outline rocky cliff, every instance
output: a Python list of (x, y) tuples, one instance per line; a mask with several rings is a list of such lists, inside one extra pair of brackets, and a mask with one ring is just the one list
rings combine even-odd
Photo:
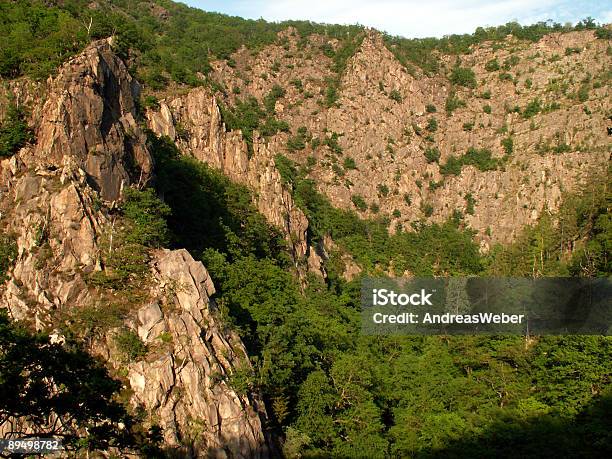
[[(217, 100), (210, 90), (198, 88), (182, 96), (161, 101), (158, 110), (148, 110), (147, 115), (149, 127), (155, 134), (169, 136), (177, 145), (183, 154), (190, 155), (220, 170), (234, 181), (245, 185), (253, 191), (255, 202), (259, 211), (273, 225), (282, 229), (288, 240), (296, 266), (308, 259), (312, 270), (317, 271), (321, 269), (319, 257), (308, 245), (307, 236), (308, 221), (305, 215), (295, 204), (289, 190), (283, 184), (274, 160), (276, 153), (281, 150), (278, 145), (270, 145), (255, 132), (252, 154), (250, 153), (240, 131), (227, 132), (221, 117)], [(181, 136), (177, 135), (177, 125), (181, 130)]]
[[(435, 54), (441, 66), (434, 76), (401, 64), (378, 32), (368, 31), (354, 54), (348, 59), (339, 79), (337, 101), (327, 108), (326, 95), (329, 79), (334, 77), (334, 62), (321, 51), (337, 47), (336, 40), (314, 35), (302, 40), (294, 29), (278, 36), (278, 41), (256, 53), (243, 50), (235, 53), (231, 67), (224, 61), (216, 63), (214, 75), (224, 86), (227, 104), (250, 95), (263, 99), (276, 84), (285, 89), (287, 94), (276, 103), (277, 115), (291, 126), (291, 133), (281, 133), (269, 140), (269, 148), (282, 152), (300, 164), (310, 161), (310, 175), (335, 206), (356, 210), (364, 217), (387, 216), (391, 221), (389, 231), (408, 230), (415, 221), (443, 221), (460, 211), (466, 223), (476, 230), (485, 250), (491, 242), (511, 242), (524, 226), (535, 222), (544, 211), (555, 211), (563, 193), (574, 189), (595, 169), (603, 167), (610, 159), (608, 130), (610, 107), (609, 67), (611, 62), (609, 40), (597, 39), (592, 30), (549, 34), (534, 44), (508, 36), (504, 42), (487, 42), (472, 46), (468, 54), (458, 55)], [(467, 165), (450, 174), (442, 166), (464, 155), (471, 149), (489, 152), (498, 167)], [(287, 148), (288, 142), (302, 125), (315, 140), (300, 148)], [(473, 72), (473, 80), (454, 79), (453, 72), (457, 68)], [(351, 201), (356, 195), (363, 198), (368, 207), (359, 210)], [(337, 145), (328, 141), (335, 137)]]
[[(55, 339), (62, 340), (63, 333), (84, 333), (83, 320), (96, 317), (86, 340), (92, 353), (105, 359), (117, 377), (124, 378), (130, 405), (146, 413), (145, 423), (161, 426), (167, 446), (182, 449), (184, 455), (203, 457), (265, 457), (269, 452), (264, 434), (266, 411), (257, 394), (234, 388), (231, 382), (235, 376), (251, 368), (240, 338), (225, 327), (211, 297), (215, 290), (205, 267), (183, 250), (150, 252), (142, 255), (145, 265), (141, 276), (129, 278), (137, 290), (122, 290), (121, 285), (111, 287), (95, 280), (108, 279), (109, 267), (106, 263), (121, 249), (117, 240), (121, 231), (112, 207), (124, 187), (143, 185), (152, 173), (152, 161), (136, 118), (137, 83), (130, 77), (124, 64), (113, 52), (109, 40), (92, 43), (81, 55), (67, 62), (46, 86), (46, 98), (42, 107), (31, 107), (39, 116), (33, 118), (37, 141), (0, 163), (1, 187), (1, 223), (3, 231), (15, 237), (18, 255), (1, 294), (1, 306), (8, 309), (13, 318), (29, 322), (38, 329), (54, 331)], [(115, 336), (125, 332), (138, 333), (148, 352), (127, 361), (121, 357)]]

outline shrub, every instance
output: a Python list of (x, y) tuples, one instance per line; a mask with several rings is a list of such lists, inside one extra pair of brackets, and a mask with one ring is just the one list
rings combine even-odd
[(303, 85), (302, 80), (295, 78), (297, 79), (292, 79), (290, 82), (294, 87), (300, 91), (303, 89)]
[(8, 270), (15, 260), (18, 254), (17, 251), (17, 247), (15, 239), (5, 234), (0, 234), (0, 282), (4, 282), (6, 279)]
[(355, 207), (359, 210), (363, 212), (363, 211), (367, 210), (367, 205), (363, 197), (359, 195), (354, 195), (350, 198)]
[(325, 106), (329, 108), (333, 107), (336, 103), (339, 98), (338, 83), (335, 81), (330, 81), (326, 90), (325, 95)]
[(437, 110), (435, 106), (436, 105), (431, 104), (427, 104), (426, 107), (426, 112), (429, 113), (435, 113)]
[(506, 155), (510, 155), (512, 154), (514, 145), (512, 137), (508, 137), (501, 140), (501, 144), (503, 148)]
[(142, 105), (146, 108), (157, 109), (159, 109), (160, 106), (157, 97), (156, 97), (152, 95), (147, 95), (149, 96), (144, 97)]
[(470, 88), (476, 88), (476, 82), (475, 75), (472, 69), (468, 68), (460, 67), (454, 67), (451, 73), (450, 81), (454, 84)]
[(306, 127), (302, 126), (302, 127), (298, 128), (296, 135), (289, 138), (287, 142), (287, 149), (291, 152), (299, 151), (305, 149), (306, 145), (313, 138), (309, 134)]
[(577, 92), (577, 97), (580, 102), (586, 102), (589, 98), (589, 87), (588, 83), (583, 83), (585, 84), (582, 84)]
[(33, 135), (27, 124), (25, 111), (15, 105), (11, 104), (8, 108), (4, 119), (0, 125), (0, 157), (8, 157), (13, 155), (28, 142), (33, 141)]
[(612, 30), (602, 26), (600, 27), (599, 27), (595, 30), (595, 34), (597, 39), (602, 39), (607, 40), (612, 39)]
[(390, 92), (389, 97), (389, 98), (397, 102), (397, 103), (401, 103), (402, 101), (402, 97), (399, 91), (395, 89), (394, 89)]
[(505, 60), (503, 66), (505, 70), (509, 70), (510, 68), (515, 66), (520, 62), (520, 58), (516, 55), (512, 55)]
[(482, 93), (480, 97), (487, 100), (491, 99), (491, 91), (487, 89)]
[(454, 155), (450, 155), (447, 159), (446, 163), (440, 166), (440, 172), (444, 175), (460, 175), (463, 163), (460, 158)]
[(434, 209), (432, 204), (430, 203), (423, 202), (421, 205), (421, 210), (425, 217), (427, 218), (433, 215), (433, 213)]
[(129, 221), (129, 228), (126, 235), (126, 242), (130, 243), (139, 244), (149, 247), (162, 247), (168, 245), (170, 238), (170, 232), (167, 226), (166, 218), (170, 216), (170, 207), (161, 201), (156, 195), (153, 189), (149, 188), (143, 191), (141, 191), (131, 188), (124, 189), (124, 202), (121, 207), (124, 215)]
[(398, 209), (394, 209), (392, 213), (392, 216), (395, 218), (399, 218), (401, 217), (401, 213)]
[(474, 124), (474, 122), (464, 122), (462, 126), (463, 130), (468, 132), (473, 130)]
[(265, 96), (264, 101), (264, 105), (266, 109), (269, 114), (273, 114), (275, 112), (275, 108), (276, 102), (286, 94), (286, 91), (282, 87), (277, 84), (275, 84), (271, 89), (269, 93)]
[(488, 61), (485, 65), (485, 70), (489, 72), (491, 72), (496, 71), (500, 69), (500, 67), (499, 63), (496, 58), (493, 59)]
[(378, 184), (380, 185), (377, 185), (378, 194), (381, 196), (385, 197), (388, 196), (389, 192), (389, 189), (387, 185), (383, 184)]
[(447, 98), (446, 100), (445, 107), (446, 111), (449, 116), (457, 109), (463, 107), (465, 107), (466, 103), (462, 100), (457, 97), (454, 92), (451, 92)]
[(126, 329), (118, 333), (114, 338), (118, 350), (122, 353), (125, 360), (129, 362), (133, 361), (145, 355), (147, 351), (145, 344), (140, 339), (137, 333), (131, 330)]
[(492, 157), (491, 151), (485, 148), (481, 149), (477, 149), (471, 146), (463, 156), (462, 161), (463, 165), (472, 165), (478, 168), (479, 170), (484, 171), (492, 170), (496, 169), (498, 165), (498, 161)]
[(438, 123), (436, 119), (432, 117), (433, 118), (429, 118), (428, 121), (426, 129), (431, 132), (436, 132), (438, 128)]
[(346, 157), (343, 162), (343, 167), (347, 170), (352, 170), (357, 169), (356, 164), (354, 159), (350, 157)]
[(471, 193), (467, 193), (465, 196), (466, 206), (466, 213), (470, 215), (474, 215), (475, 209), (475, 204), (476, 202)]
[(329, 137), (325, 137), (324, 141), (323, 139), (323, 144), (329, 147), (332, 152), (339, 155), (342, 154), (342, 147), (339, 145), (338, 140), (340, 136), (340, 134), (333, 132)]
[(534, 99), (528, 103), (523, 112), (523, 117), (526, 119), (530, 118), (534, 116), (540, 112), (542, 108), (540, 100), (537, 98)]
[(437, 147), (433, 147), (425, 150), (424, 155), (428, 163), (438, 162), (440, 158), (440, 152), (438, 148)]
[(275, 164), (276, 168), (280, 174), (282, 183), (286, 185), (294, 183), (298, 173), (292, 161), (285, 156), (281, 154), (277, 154), (275, 157)]
[(483, 112), (487, 114), (491, 114), (492, 110), (491, 106), (487, 104), (488, 105), (483, 106)]

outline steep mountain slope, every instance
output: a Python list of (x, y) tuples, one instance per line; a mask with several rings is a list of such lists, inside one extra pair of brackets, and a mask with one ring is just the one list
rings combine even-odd
[[(610, 29), (585, 21), (572, 28), (547, 23), (526, 27), (511, 24), (438, 40), (406, 40), (362, 28), (293, 22), (277, 25), (202, 12), (168, 1), (32, 1), (0, 3), (0, 72), (6, 84), (0, 95), (0, 305), (14, 320), (50, 335), (53, 342), (81, 346), (104, 363), (123, 388), (116, 397), (143, 427), (171, 457), (269, 457), (280, 447), (286, 457), (513, 456), (520, 441), (523, 455), (605, 455), (611, 445), (605, 407), (609, 406), (612, 346), (610, 337), (457, 336), (411, 337), (363, 336), (359, 326), (361, 275), (472, 276), (610, 275), (610, 266)], [(81, 451), (106, 450), (80, 425), (73, 446)], [(111, 431), (122, 432), (126, 425), (114, 422)], [(151, 458), (151, 450), (127, 451)], [(5, 434), (13, 418), (0, 426)], [(18, 424), (32, 430), (27, 418)]]
[[(249, 367), (247, 353), (238, 335), (223, 326), (211, 297), (216, 291), (206, 269), (184, 250), (153, 250), (126, 240), (125, 221), (118, 218), (114, 202), (125, 187), (149, 181), (152, 163), (143, 132), (135, 120), (139, 86), (113, 51), (109, 41), (94, 42), (81, 54), (67, 62), (47, 85), (45, 103), (34, 127), (37, 141), (0, 163), (2, 179), (2, 227), (16, 242), (15, 264), (2, 293), (2, 306), (9, 310), (12, 317), (44, 330), (53, 330), (58, 341), (72, 335), (84, 340), (92, 353), (107, 360), (115, 375), (124, 379), (127, 397), (133, 407), (148, 413), (144, 423), (161, 426), (166, 446), (185, 448), (185, 454), (209, 454), (215, 457), (256, 457), (268, 455), (263, 429), (267, 413), (257, 393), (239, 393), (227, 382), (232, 375)], [(145, 358), (139, 350), (138, 339), (148, 350)], [(10, 420), (0, 428), (6, 431)]]
[[(589, 31), (549, 35), (534, 44), (510, 37), (502, 43), (482, 43), (463, 56), (439, 56), (443, 68), (438, 76), (411, 75), (384, 45), (381, 35), (369, 31), (354, 56), (349, 58), (340, 80), (338, 101), (329, 108), (325, 108), (325, 81), (332, 73), (330, 59), (321, 54), (322, 36), (300, 41), (295, 29), (279, 35), (279, 45), (266, 47), (255, 55), (245, 51), (236, 55), (234, 68), (220, 62), (215, 74), (229, 93), (229, 103), (251, 94), (263, 101), (277, 84), (287, 93), (275, 103), (278, 118), (287, 122), (292, 132), (269, 139), (272, 148), (303, 164), (312, 156), (310, 175), (336, 207), (355, 208), (350, 198), (361, 195), (369, 208), (360, 213), (364, 216), (386, 215), (391, 221), (391, 232), (399, 227), (410, 230), (410, 224), (423, 218), (442, 222), (459, 210), (484, 243), (512, 240), (524, 225), (533, 224), (545, 209), (553, 212), (560, 205), (562, 193), (573, 189), (595, 168), (600, 168), (610, 160), (609, 138), (606, 128), (610, 111), (610, 42), (598, 39)], [(300, 136), (297, 129), (303, 126), (314, 140), (296, 145), (289, 140)], [(474, 159), (463, 168), (458, 161), (471, 147)], [(460, 80), (461, 71), (467, 76), (465, 82)], [(335, 135), (338, 142), (329, 142)]]

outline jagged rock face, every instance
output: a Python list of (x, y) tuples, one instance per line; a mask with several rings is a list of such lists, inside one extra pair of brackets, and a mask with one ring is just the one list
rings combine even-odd
[[(349, 59), (342, 75), (337, 106), (324, 108), (325, 79), (331, 75), (332, 62), (321, 53), (322, 37), (313, 37), (300, 43), (290, 32), (279, 38), (279, 43), (264, 48), (255, 55), (240, 50), (234, 57), (235, 69), (223, 63), (216, 63), (214, 76), (228, 89), (239, 89), (225, 96), (230, 101), (252, 95), (261, 99), (276, 83), (288, 92), (277, 104), (277, 116), (290, 124), (294, 135), (298, 127), (305, 126), (316, 137), (322, 139), (334, 132), (340, 134), (338, 142), (344, 152), (338, 156), (322, 145), (293, 153), (285, 148), (289, 134), (280, 133), (268, 142), (270, 147), (303, 164), (309, 155), (317, 159), (310, 175), (335, 206), (356, 210), (350, 201), (353, 195), (362, 195), (368, 204), (376, 204), (381, 211), (367, 210), (360, 215), (369, 217), (384, 215), (391, 219), (390, 232), (400, 223), (404, 230), (410, 230), (410, 223), (422, 219), (441, 222), (461, 210), (467, 223), (476, 230), (484, 249), (492, 242), (507, 242), (513, 239), (525, 225), (534, 223), (544, 210), (553, 211), (559, 206), (563, 193), (574, 189), (589, 176), (593, 168), (605, 167), (610, 157), (609, 140), (606, 129), (610, 97), (608, 40), (597, 40), (592, 31), (550, 34), (534, 44), (508, 37), (503, 43), (484, 43), (474, 46), (468, 55), (440, 55), (441, 71), (435, 76), (428, 76), (417, 70), (409, 73), (387, 48), (378, 32), (369, 31), (355, 54)], [(514, 147), (510, 159), (496, 171), (481, 171), (471, 166), (465, 166), (459, 176), (442, 176), (438, 163), (427, 163), (424, 153), (428, 148), (439, 148), (441, 165), (452, 155), (463, 155), (470, 147), (490, 149), (496, 159), (505, 155), (501, 140), (512, 136)], [(460, 66), (472, 68), (476, 77), (476, 88), (451, 85), (447, 77), (458, 61)], [(537, 97), (547, 109), (529, 118), (512, 111), (516, 105), (524, 112), (526, 105)], [(452, 88), (465, 104), (448, 115), (445, 105)], [(356, 169), (339, 167), (347, 155), (355, 161)], [(495, 57), (501, 69), (489, 72), (484, 66)], [(587, 96), (580, 99), (578, 92), (585, 81), (589, 88)], [(431, 117), (437, 120), (437, 129), (430, 131), (426, 128)], [(474, 200), (474, 212), (468, 212), (467, 194)], [(432, 216), (427, 217), (423, 210), (429, 203), (433, 208)], [(389, 193), (381, 193), (379, 185), (386, 185)], [(392, 215), (397, 208), (401, 216)], [(294, 84), (299, 80), (303, 89)]]
[[(49, 322), (51, 311), (87, 303), (91, 298), (82, 275), (95, 270), (98, 257), (98, 236), (107, 220), (103, 214), (92, 211), (96, 194), (86, 183), (86, 173), (75, 167), (67, 156), (67, 164), (61, 169), (50, 171), (44, 168), (27, 172), (19, 168), (6, 183), (8, 187), (1, 201), (5, 232), (16, 235), (18, 258), (1, 298), (3, 306), (8, 308), (16, 319), (33, 320), (38, 328), (53, 325)], [(1, 162), (5, 173), (11, 171), (5, 169), (6, 163), (11, 161), (17, 164), (14, 158)]]
[[(254, 192), (257, 207), (270, 223), (282, 229), (291, 245), (296, 263), (304, 259), (309, 253), (306, 234), (308, 222), (303, 212), (296, 206), (290, 193), (282, 184), (281, 177), (274, 164), (274, 157), (278, 149), (266, 144), (260, 137), (254, 136), (252, 157), (250, 159), (247, 145), (239, 131), (226, 132), (215, 97), (203, 88), (198, 88), (181, 97), (161, 102), (159, 111), (149, 111), (147, 115), (150, 128), (159, 135), (167, 135), (175, 141), (184, 154), (188, 154), (220, 170), (231, 179), (248, 187)], [(178, 139), (175, 127), (178, 123), (188, 133)]]
[(130, 365), (129, 378), (137, 402), (159, 417), (166, 441), (170, 445), (180, 445), (182, 439), (196, 436), (191, 441), (195, 450), (205, 451), (208, 457), (234, 457), (255, 458), (268, 456), (260, 418), (265, 416), (262, 402), (255, 397), (250, 400), (245, 394), (239, 394), (226, 383), (238, 367), (250, 368), (245, 349), (238, 336), (228, 330), (224, 330), (213, 312), (210, 297), (216, 290), (205, 268), (184, 250), (164, 251), (157, 253), (153, 266), (158, 300), (167, 302), (162, 311), (157, 301), (142, 307), (138, 312), (138, 333), (146, 344), (156, 344), (164, 333), (165, 340), (172, 342), (171, 351), (163, 350), (143, 361)]
[[(0, 225), (4, 233), (15, 235), (18, 256), (5, 284), (0, 287), (0, 307), (7, 308), (13, 318), (26, 320), (39, 329), (53, 330), (60, 326), (57, 318), (84, 308), (108, 304), (104, 295), (117, 295), (90, 282), (92, 273), (102, 270), (100, 250), (112, 250), (104, 244), (113, 228), (113, 217), (102, 198), (111, 199), (118, 197), (122, 185), (146, 180), (150, 172), (151, 160), (142, 134), (134, 122), (134, 82), (106, 41), (94, 43), (61, 69), (56, 79), (49, 82), (48, 95), (43, 109), (33, 107), (33, 112), (39, 113), (37, 144), (23, 149), (13, 157), (0, 161)], [(266, 419), (265, 409), (257, 394), (239, 393), (230, 386), (232, 376), (250, 369), (245, 349), (238, 336), (222, 326), (210, 297), (215, 290), (205, 268), (184, 250), (172, 251), (164, 250), (151, 254), (151, 276), (146, 281), (147, 289), (124, 316), (124, 326), (135, 331), (148, 346), (148, 355), (128, 364), (126, 383), (132, 386), (131, 404), (145, 409), (151, 422), (161, 425), (167, 443), (186, 457), (245, 458), (267, 457), (269, 453), (262, 425)], [(119, 376), (126, 365), (118, 356), (115, 335), (119, 330), (112, 328), (90, 339), (91, 352), (105, 359)], [(134, 164), (140, 172), (132, 176)]]
[(138, 83), (131, 78), (125, 65), (112, 51), (110, 40), (102, 40), (88, 47), (85, 51), (62, 66), (57, 77), (50, 83), (47, 100), (42, 110), (42, 120), (37, 130), (37, 143), (31, 161), (37, 164), (43, 163), (60, 167), (65, 156), (72, 156), (79, 167), (87, 172), (92, 184), (101, 194), (104, 199), (113, 200), (117, 198), (123, 185), (135, 181), (146, 182), (151, 172), (151, 159), (145, 145), (144, 137), (135, 120), (137, 99), (139, 91)]

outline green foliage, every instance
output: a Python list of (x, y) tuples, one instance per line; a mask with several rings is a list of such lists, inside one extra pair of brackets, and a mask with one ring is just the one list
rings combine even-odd
[(271, 89), (264, 99), (264, 105), (267, 113), (271, 115), (275, 113), (275, 105), (277, 101), (281, 98), (285, 96), (286, 92), (282, 87), (277, 84), (275, 84)]
[(447, 159), (446, 163), (440, 166), (440, 172), (444, 175), (460, 175), (463, 166), (471, 165), (482, 171), (496, 170), (501, 163), (501, 161), (492, 157), (491, 151), (487, 149), (477, 149), (473, 147), (470, 147), (465, 154), (459, 157), (452, 155)]
[(470, 88), (476, 88), (476, 83), (475, 74), (471, 68), (460, 67), (458, 66), (453, 68), (450, 76), (450, 80), (453, 84)]
[(4, 282), (6, 280), (8, 271), (16, 259), (18, 254), (17, 251), (17, 247), (15, 239), (10, 235), (2, 233), (0, 236), (0, 282)]
[(501, 140), (501, 144), (503, 148), (506, 155), (511, 155), (513, 152), (514, 147), (514, 143), (513, 138), (510, 136)]
[(282, 184), (288, 185), (292, 185), (297, 177), (297, 171), (292, 161), (285, 156), (278, 153), (275, 157), (275, 166), (281, 176)]
[(132, 362), (146, 355), (147, 349), (145, 345), (141, 340), (137, 333), (128, 329), (122, 329), (114, 338), (114, 340), (118, 350), (123, 356), (126, 362)]
[(444, 175), (460, 175), (463, 164), (462, 159), (454, 155), (450, 155), (444, 164), (440, 166), (440, 172)]
[(377, 189), (379, 196), (381, 196), (386, 197), (389, 193), (389, 189), (387, 185), (383, 184), (379, 184), (378, 186), (377, 184)]
[[(612, 223), (608, 210), (612, 200), (610, 189), (610, 169), (596, 172), (590, 182), (576, 193), (566, 195), (554, 219), (545, 211), (536, 224), (526, 228), (513, 244), (506, 247), (495, 247), (489, 269), (493, 275), (512, 276), (538, 276), (548, 275), (565, 276), (569, 274), (576, 276), (608, 276), (612, 271), (612, 265), (609, 254), (612, 247), (611, 231)], [(566, 247), (574, 247), (570, 252)]]
[[(542, 338), (529, 347), (520, 337), (368, 337), (359, 335), (359, 282), (342, 281), (343, 253), (350, 254), (369, 275), (393, 266), (393, 271), (417, 276), (482, 275), (485, 263), (461, 218), (441, 224), (416, 224), (413, 231), (389, 235), (385, 220), (361, 220), (355, 213), (335, 208), (306, 176), (307, 168), (297, 166), (284, 156), (276, 156), (276, 164), (285, 183), (291, 187), (295, 201), (309, 218), (309, 239), (315, 243), (330, 234), (338, 248), (326, 262), (327, 283), (316, 277), (307, 278), (303, 292), (278, 252), (253, 250), (231, 251), (235, 235), (225, 232), (214, 246), (202, 244), (191, 253), (200, 254), (217, 287), (216, 301), (228, 314), (228, 322), (239, 331), (247, 347), (254, 371), (239, 372), (231, 382), (240, 391), (260, 389), (276, 424), (287, 432), (288, 450), (307, 456), (367, 457), (427, 455), (433, 451), (455, 451), (456, 445), (473, 441), (478, 449), (480, 435), (497, 427), (500, 418), (513, 425), (528, 422), (536, 416), (570, 419), (593, 399), (592, 388), (604, 386), (610, 353), (609, 340), (595, 337), (587, 343), (584, 339)], [(214, 208), (225, 216), (235, 201), (192, 192), (170, 193), (166, 192), (175, 219), (180, 198), (188, 197), (190, 212), (202, 201), (214, 201)], [(174, 162), (188, 159), (171, 156), (157, 163), (159, 178), (176, 178), (176, 183), (185, 183), (184, 175), (176, 173)], [(576, 215), (588, 215), (588, 222), (598, 222), (606, 203), (595, 208), (578, 206)], [(465, 154), (467, 163), (487, 162), (488, 154), (477, 149)], [(192, 179), (197, 188), (206, 188), (215, 177), (203, 173)], [(606, 225), (591, 226), (599, 245), (605, 244)], [(215, 219), (211, 218), (198, 234), (201, 239), (215, 231)], [(501, 430), (494, 445), (499, 450), (513, 447), (504, 442), (506, 430)], [(176, 224), (177, 240), (188, 240), (189, 227)], [(159, 138), (153, 151), (164, 159), (159, 150), (174, 150)], [(468, 213), (473, 212), (474, 200), (469, 194), (465, 196)], [(581, 374), (568, 385), (565, 376), (577, 370)], [(496, 256), (487, 269), (498, 273)], [(425, 214), (431, 213), (426, 203), (421, 207)], [(199, 222), (199, 212), (188, 217)], [(362, 199), (362, 210), (368, 207)]]
[(305, 148), (307, 143), (311, 141), (312, 137), (308, 132), (306, 127), (299, 127), (296, 135), (289, 138), (287, 142), (287, 150), (291, 152), (299, 151)]
[(496, 71), (500, 69), (500, 67), (499, 63), (496, 58), (493, 59), (488, 61), (485, 65), (485, 70), (489, 72), (491, 72)]
[(470, 215), (474, 215), (475, 209), (475, 205), (476, 201), (472, 194), (470, 193), (466, 193), (465, 197), (466, 205), (466, 213)]
[(343, 167), (347, 170), (353, 170), (357, 169), (355, 161), (353, 158), (347, 156), (346, 158), (345, 156), (343, 163)]
[(351, 197), (351, 201), (357, 209), (363, 212), (363, 211), (367, 210), (367, 204), (361, 195), (354, 195), (352, 196)]
[[(104, 366), (73, 342), (63, 345), (51, 343), (48, 336), (42, 333), (32, 334), (20, 325), (9, 320), (3, 308), (0, 312), (0, 400), (0, 419), (5, 420), (12, 418), (21, 422), (14, 422), (12, 434), (21, 437), (30, 436), (61, 437), (67, 452), (81, 451), (80, 455), (90, 451), (107, 449), (112, 446), (124, 451), (137, 449), (144, 455), (156, 455), (154, 443), (139, 431), (139, 427), (123, 405), (116, 401), (116, 397), (123, 383), (111, 378)], [(57, 422), (49, 421), (58, 418)]]
[(25, 111), (20, 107), (10, 104), (7, 109), (6, 114), (0, 125), (0, 158), (12, 156), (15, 153), (28, 142), (32, 142), (34, 140), (32, 131), (27, 124)]
[(605, 40), (609, 40), (612, 39), (612, 30), (603, 26), (597, 28), (595, 32), (596, 38)]
[(541, 101), (537, 98), (535, 98), (528, 103), (524, 110), (522, 114), (523, 118), (528, 119), (538, 114), (542, 109)]
[[(167, 225), (174, 235), (173, 242), (177, 247), (185, 247), (198, 257), (206, 248), (213, 248), (232, 257), (246, 256), (252, 254), (261, 257), (280, 257), (284, 246), (284, 241), (278, 230), (271, 228), (253, 206), (250, 194), (247, 189), (231, 182), (228, 178), (204, 164), (185, 156), (181, 156), (173, 143), (167, 138), (158, 138), (151, 134), (149, 138), (150, 148), (154, 156), (156, 165), (156, 189), (172, 211), (167, 218)], [(283, 169), (279, 168), (283, 177)]]
[(229, 107), (221, 106), (221, 114), (228, 130), (241, 130), (250, 155), (253, 155), (253, 141), (254, 131), (259, 129), (260, 133), (265, 137), (271, 136), (280, 131), (285, 132), (289, 132), (289, 127), (286, 122), (277, 120), (274, 116), (274, 106), (276, 101), (275, 97), (282, 93), (282, 88), (277, 87), (281, 89), (271, 90), (266, 99), (266, 103), (272, 109), (267, 111), (262, 110), (257, 99), (253, 97), (249, 97), (244, 100), (237, 99), (234, 107)]
[(440, 158), (440, 152), (438, 148), (436, 147), (432, 147), (425, 150), (424, 155), (428, 163), (438, 162)]
[(508, 70), (517, 65), (520, 61), (520, 57), (516, 55), (512, 55), (510, 56), (504, 60), (503, 69)]
[(459, 99), (453, 91), (451, 91), (448, 96), (445, 103), (445, 107), (446, 111), (449, 116), (456, 110), (461, 107), (465, 107), (466, 105), (465, 101)]
[(483, 112), (487, 114), (491, 114), (492, 110), (491, 106), (490, 105), (487, 105), (483, 106)]
[(422, 202), (421, 205), (421, 211), (426, 218), (427, 218), (432, 216), (434, 211), (433, 205), (429, 202)]
[(328, 147), (334, 153), (338, 155), (341, 155), (343, 151), (341, 146), (339, 145), (338, 140), (340, 137), (342, 135), (335, 132), (332, 132), (330, 135), (325, 137), (322, 143)]
[(427, 104), (426, 107), (426, 112), (429, 113), (435, 113), (437, 110), (435, 105), (431, 104)]
[(402, 97), (400, 93), (397, 89), (393, 89), (389, 94), (389, 98), (399, 103), (401, 103), (403, 98)]
[(583, 83), (579, 88), (576, 94), (578, 101), (583, 103), (589, 100), (589, 90), (590, 88), (588, 83)]
[(428, 119), (428, 123), (427, 124), (426, 129), (431, 132), (436, 132), (438, 128), (438, 124), (437, 120), (433, 117), (432, 117)]
[(155, 191), (149, 188), (142, 191), (132, 188), (126, 188), (124, 191), (124, 201), (121, 207), (124, 215), (130, 222), (130, 228), (126, 236), (126, 241), (129, 243), (138, 244), (149, 247), (158, 248), (168, 245), (170, 236), (166, 221), (171, 212), (170, 207), (163, 202), (155, 195)]

